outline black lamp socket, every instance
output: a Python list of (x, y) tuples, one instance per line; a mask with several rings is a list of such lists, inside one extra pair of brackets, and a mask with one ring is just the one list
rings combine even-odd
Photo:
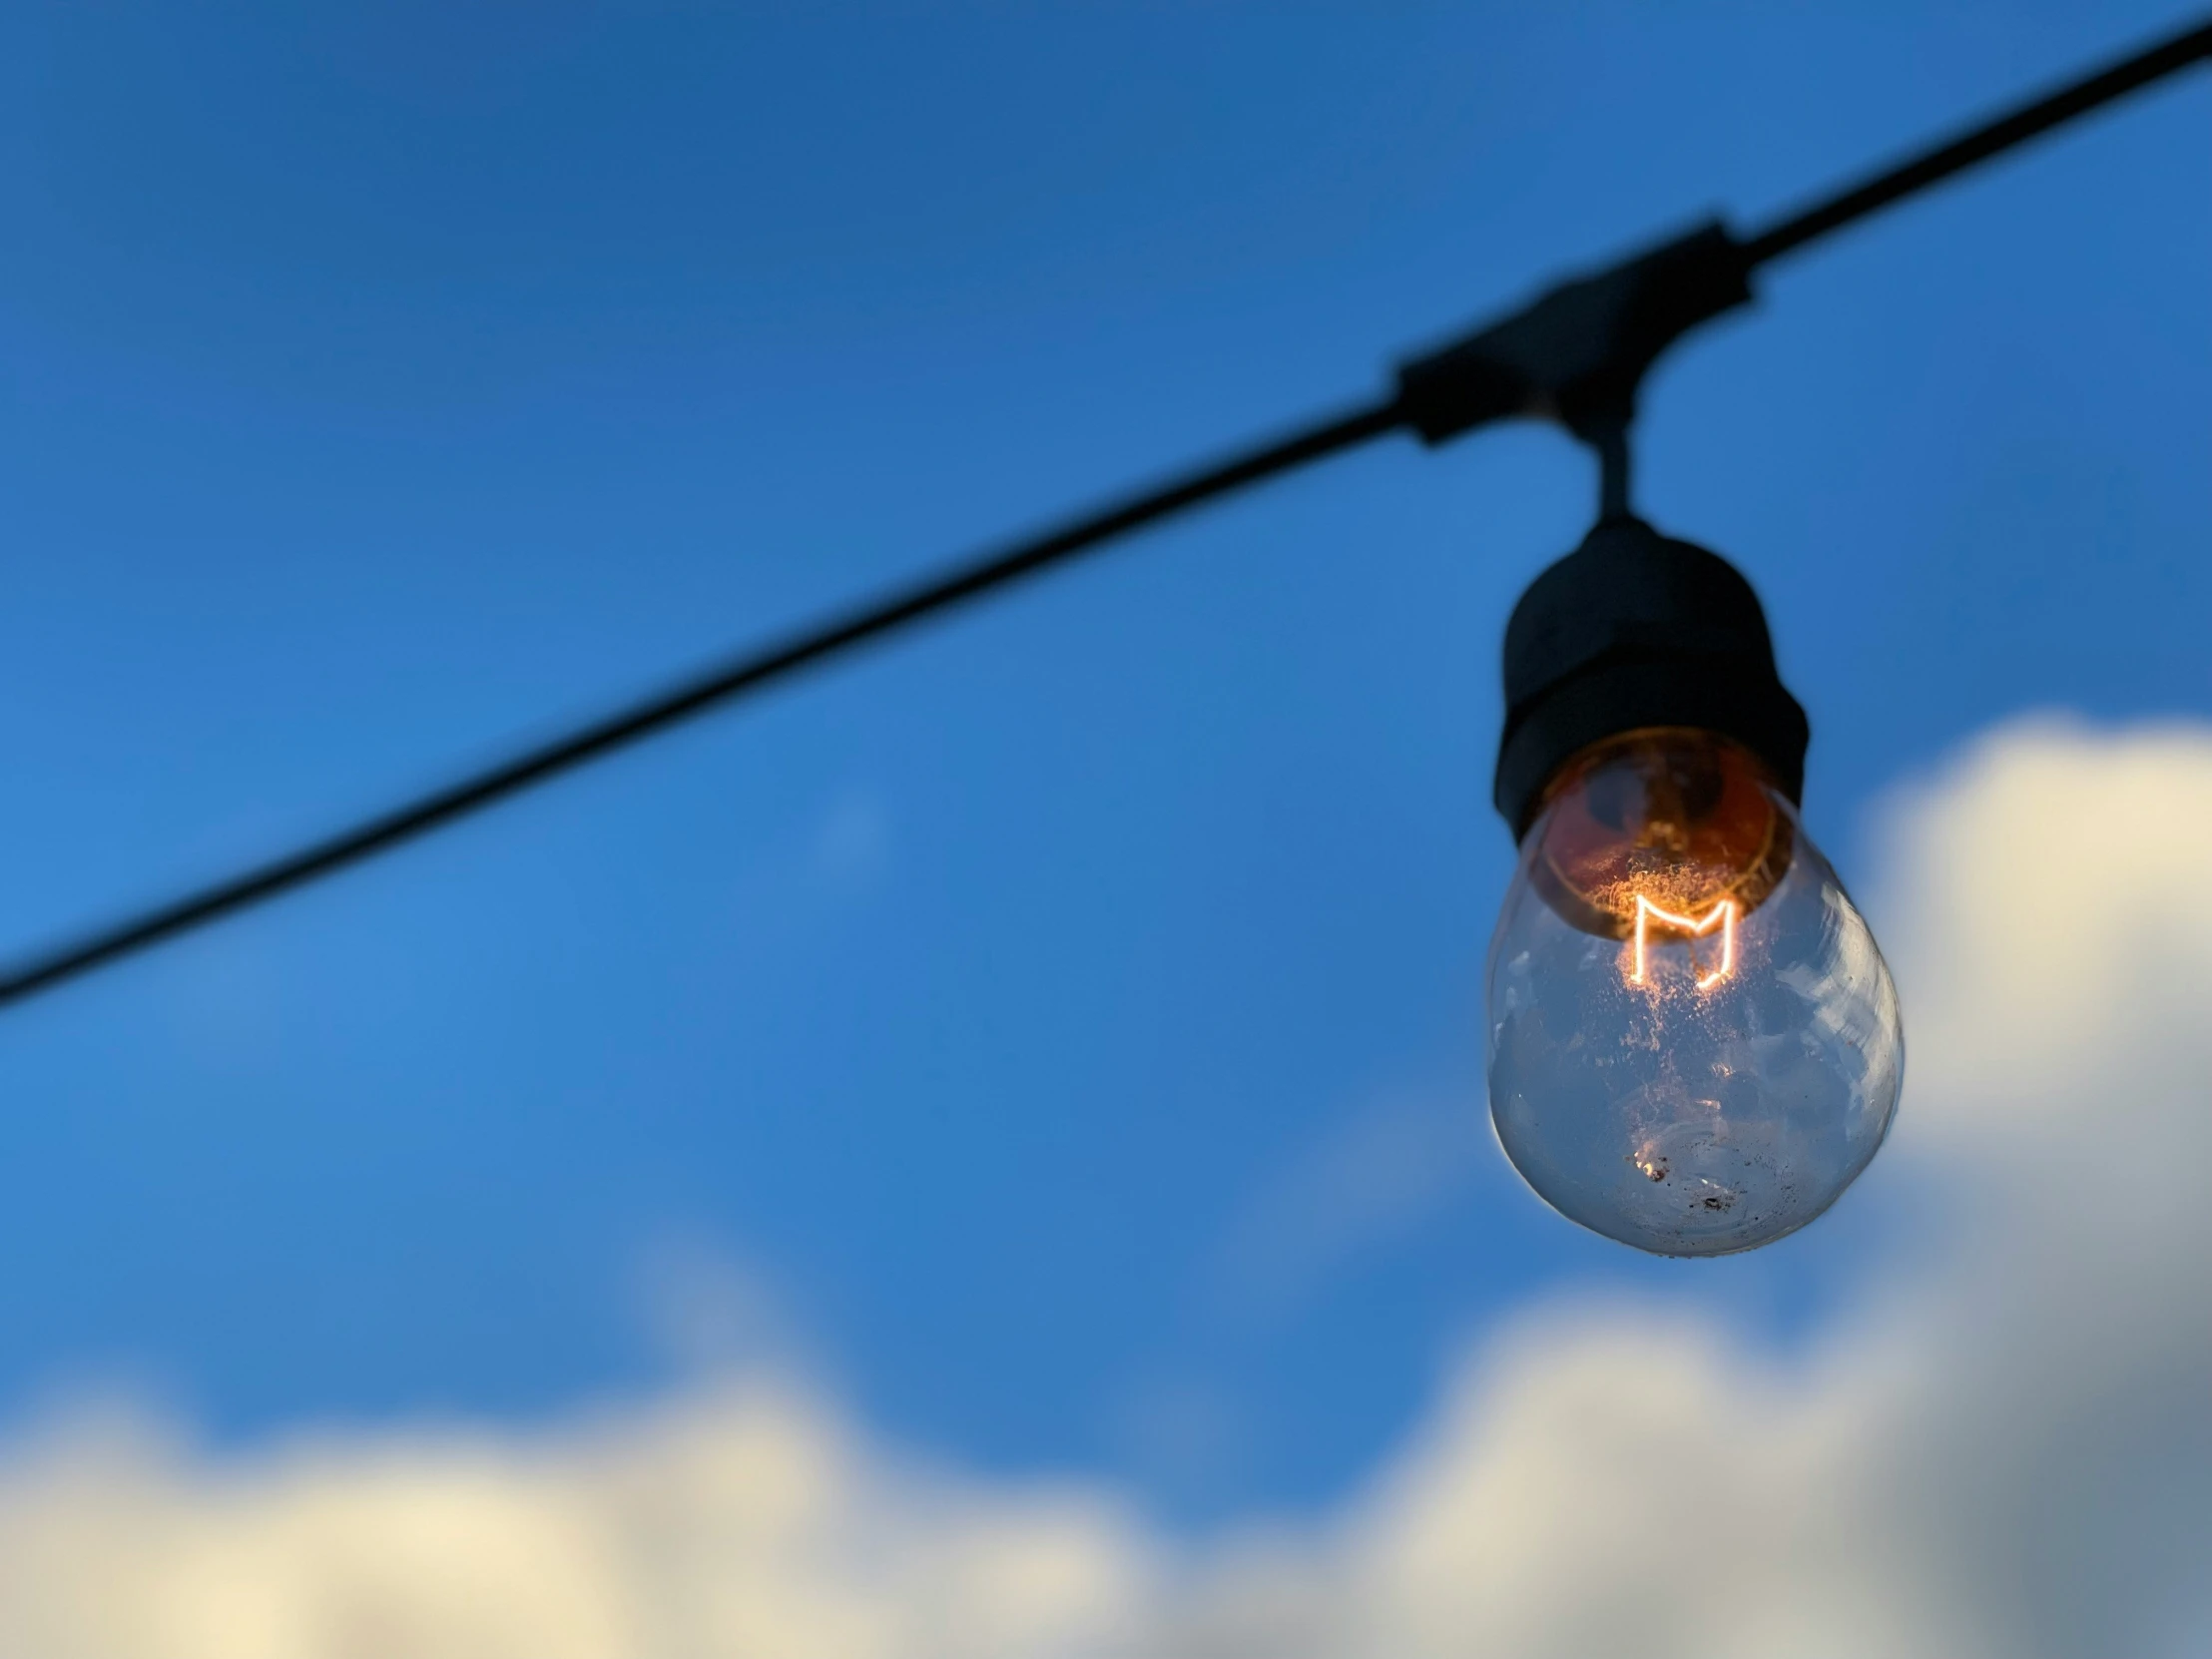
[(1540, 573), (1519, 600), (1507, 625), (1503, 658), (1506, 709), (1494, 787), (1495, 804), (1518, 838), (1527, 830), (1550, 780), (1568, 760), (1595, 743), (1627, 732), (1652, 728), (1697, 728), (1734, 740), (1759, 757), (1794, 804), (1800, 796), (1810, 729), (1803, 709), (1780, 681), (1763, 609), (1749, 581), (1723, 557), (1692, 544), (1663, 537), (1640, 519), (1620, 515), (1600, 521), (1578, 549)]

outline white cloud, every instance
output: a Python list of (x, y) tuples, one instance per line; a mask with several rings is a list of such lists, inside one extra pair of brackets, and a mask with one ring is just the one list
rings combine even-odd
[(66, 1427), (11, 1463), (0, 1490), (0, 1652), (29, 1659), (608, 1659), (629, 1655), (784, 1655), (854, 1659), (897, 1654), (1084, 1654), (1114, 1640), (1149, 1599), (1142, 1543), (1129, 1519), (1095, 1493), (1037, 1488), (1000, 1494), (916, 1467), (866, 1444), (812, 1394), (761, 1382), (538, 1436), (473, 1431), (331, 1435), (227, 1466), (194, 1459), (111, 1420)]
[(1418, 1659), (1439, 1655), (2157, 1659), (2212, 1653), (2212, 735), (2192, 728), (2109, 737), (2045, 722), (2000, 733), (1901, 807), (1875, 905), (1906, 991), (1913, 1066), (1891, 1159), (1952, 1195), (1956, 1225), (1872, 1274), (1851, 1309), (1785, 1359), (1688, 1304), (1548, 1306), (1472, 1355), (1420, 1433), (1342, 1510), (1317, 1522), (1253, 1522), (1202, 1543), (1168, 1541), (1107, 1492), (992, 1482), (918, 1464), (872, 1439), (815, 1389), (760, 1381), (549, 1430), (353, 1431), (230, 1458), (198, 1455), (110, 1418), (24, 1437), (0, 1473), (0, 1652), (30, 1659), (479, 1659), (1052, 1655)]

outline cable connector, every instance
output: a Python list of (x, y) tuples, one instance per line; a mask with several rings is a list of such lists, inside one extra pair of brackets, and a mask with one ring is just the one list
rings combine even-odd
[(1752, 300), (1746, 250), (1718, 220), (1597, 274), (1565, 280), (1513, 316), (1398, 366), (1398, 406), (1405, 421), (1431, 446), (1497, 419), (1540, 418), (1555, 420), (1589, 442), (1631, 420), (1640, 380), (1656, 358), (1689, 328)]

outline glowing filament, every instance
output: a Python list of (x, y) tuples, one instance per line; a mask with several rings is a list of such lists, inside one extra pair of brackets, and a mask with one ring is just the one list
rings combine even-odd
[(1659, 907), (1638, 893), (1633, 948), (1634, 967), (1629, 977), (1631, 983), (1646, 983), (1648, 929), (1653, 920), (1696, 938), (1720, 929), (1722, 946), (1719, 967), (1696, 980), (1699, 990), (1708, 989), (1734, 971), (1736, 904), (1731, 898), (1718, 901), (1701, 919), (1678, 914)]

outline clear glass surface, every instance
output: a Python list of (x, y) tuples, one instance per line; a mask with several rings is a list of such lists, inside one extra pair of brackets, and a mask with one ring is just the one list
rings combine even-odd
[(1491, 947), (1487, 980), (1488, 1080), (1493, 1121), (1504, 1152), (1537, 1193), (1569, 1219), (1634, 1247), (1677, 1257), (1755, 1249), (1821, 1215), (1870, 1162), (1891, 1124), (1903, 1073), (1903, 1035), (1895, 986), (1867, 924), (1759, 762), (1741, 747), (1707, 733), (1671, 729), (1628, 734), (1587, 751), (1563, 768), (1526, 836)]

